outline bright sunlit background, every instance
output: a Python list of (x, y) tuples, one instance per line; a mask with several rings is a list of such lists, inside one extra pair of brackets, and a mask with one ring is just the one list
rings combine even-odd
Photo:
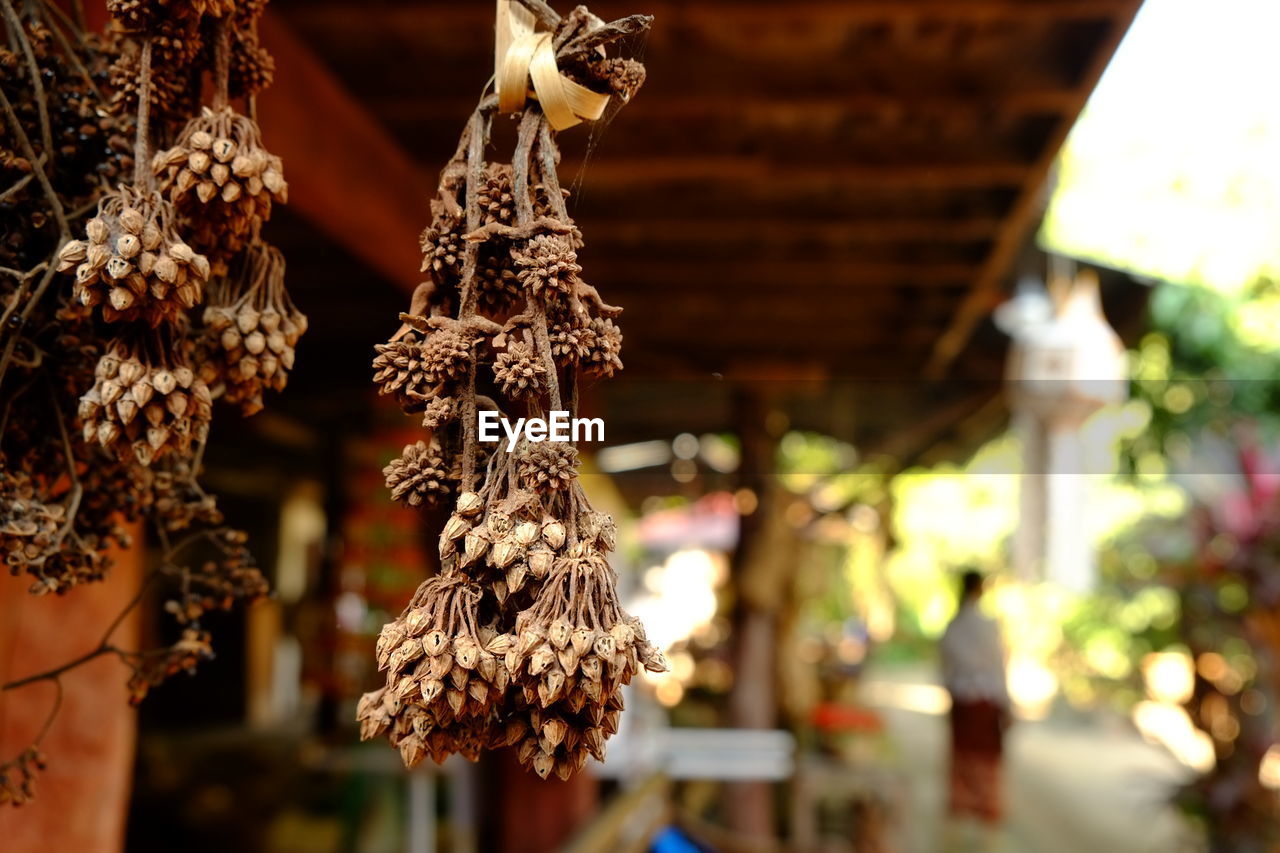
[(1059, 187), (1051, 206), (1043, 237), (1053, 250), (1172, 282), (1205, 284), (1233, 292), (1280, 271), (1280, 98), (1276, 97), (1275, 35), (1280, 31), (1280, 5), (1270, 0), (1147, 0), (1070, 138), (1060, 161)]

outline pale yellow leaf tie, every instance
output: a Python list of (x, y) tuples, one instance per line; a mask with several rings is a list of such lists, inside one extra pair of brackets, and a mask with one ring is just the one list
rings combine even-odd
[(535, 32), (536, 20), (530, 11), (513, 0), (497, 0), (495, 52), (495, 80), (499, 111), (506, 113), (521, 111), (531, 96), (537, 99), (554, 130), (563, 130), (585, 121), (598, 119), (603, 113), (609, 99), (608, 95), (595, 92), (564, 76), (558, 69), (551, 32)]

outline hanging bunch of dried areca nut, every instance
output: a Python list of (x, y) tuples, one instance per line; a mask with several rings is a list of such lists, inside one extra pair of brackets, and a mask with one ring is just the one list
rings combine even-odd
[[(30, 576), (32, 594), (61, 593), (105, 577), (113, 548), (129, 545), (126, 523), (147, 520), (162, 556), (153, 570), (169, 593), (165, 608), (184, 630), (181, 639), (166, 648), (132, 652), (106, 639), (97, 654), (113, 654), (130, 667), (129, 695), (136, 701), (165, 677), (191, 668), (211, 653), (201, 614), (264, 595), (267, 586), (237, 530), (225, 527), (215, 499), (197, 482), (215, 398), (223, 396), (247, 414), (260, 408), (263, 388), (282, 389), (305, 321), (283, 290), (283, 258), (259, 239), (261, 224), (287, 193), (280, 160), (264, 150), (256, 124), (233, 110), (231, 97), (251, 99), (271, 79), (272, 61), (257, 43), (257, 24), (266, 0), (106, 0), (113, 18), (104, 34), (87, 33), (55, 3), (0, 0), (5, 39), (0, 51), (0, 207), (7, 219), (0, 247), (0, 549), (9, 571)], [(36, 745), (7, 762), (0, 755), (0, 803), (30, 800), (41, 755)], [(74, 663), (0, 685), (0, 692), (60, 678)], [(199, 99), (205, 74), (212, 76), (213, 104), (202, 110)]]
[[(412, 505), (453, 503), (439, 543), (442, 572), (423, 583), (400, 617), (382, 627), (375, 654), (386, 684), (362, 697), (357, 714), (364, 739), (385, 734), (408, 766), (458, 752), (474, 760), (482, 749), (514, 745), (521, 763), (542, 776), (570, 777), (591, 755), (601, 760), (607, 737), (617, 730), (623, 688), (640, 669), (665, 670), (665, 659), (618, 603), (615, 573), (606, 559), (617, 538), (613, 519), (592, 509), (577, 478), (578, 454), (572, 443), (522, 441), (511, 449), (477, 442), (477, 413), (487, 409), (533, 416), (577, 407), (577, 382), (584, 377), (608, 377), (621, 368), (618, 314), (581, 276), (582, 236), (569, 214), (557, 174), (556, 131), (600, 116), (609, 101), (628, 102), (645, 77), (638, 61), (607, 56), (606, 47), (649, 26), (645, 15), (605, 23), (580, 7), (562, 19), (541, 3), (500, 3), (497, 91), (483, 99), (467, 124), (454, 158), (443, 170), (431, 222), (422, 235), (424, 281), (395, 335), (376, 349), (375, 383), (431, 431), (384, 469), (393, 498)], [(560, 73), (533, 79), (537, 100), (527, 99), (528, 67), (504, 62), (503, 42), (537, 43), (543, 69), (551, 59)], [(505, 112), (518, 121), (517, 143), (509, 163), (486, 163), (491, 127)], [(499, 400), (477, 393), (477, 383), (493, 383)]]

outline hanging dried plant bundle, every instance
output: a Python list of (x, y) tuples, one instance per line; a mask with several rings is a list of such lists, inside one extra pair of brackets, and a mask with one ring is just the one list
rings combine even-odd
[(244, 417), (262, 410), (264, 390), (283, 391), (294, 363), (297, 343), (308, 327), (307, 318), (294, 305), (284, 287), (285, 260), (280, 250), (259, 242), (245, 251), (236, 279), (224, 278), (211, 294), (203, 315), (203, 333), (197, 348), (203, 377), (211, 384), (225, 383), (224, 400), (239, 406)]
[[(166, 593), (165, 610), (184, 630), (173, 644), (141, 652), (120, 648), (110, 627), (97, 648), (64, 666), (0, 684), (3, 693), (46, 680), (60, 685), (64, 672), (105, 654), (126, 663), (133, 702), (170, 675), (191, 669), (212, 653), (202, 615), (265, 595), (266, 583), (238, 531), (225, 526), (215, 498), (197, 482), (215, 394), (188, 360), (196, 342), (191, 315), (207, 291), (225, 292), (226, 282), (210, 280), (215, 264), (191, 247), (192, 234), (211, 234), (200, 203), (178, 209), (153, 186), (150, 151), (154, 139), (172, 140), (198, 110), (203, 73), (213, 71), (216, 114), (224, 113), (238, 34), (255, 32), (263, 0), (110, 0), (117, 19), (102, 36), (82, 32), (54, 3), (0, 1), (6, 40), (0, 50), (0, 194), (13, 223), (0, 238), (0, 504), (0, 553), (13, 576), (27, 575), (31, 594), (62, 593), (103, 578), (111, 568), (110, 549), (129, 546), (125, 523), (145, 520), (159, 555), (147, 579)], [(277, 257), (259, 290), (262, 336), (271, 339), (267, 303), (289, 318), (276, 324), (286, 341), (277, 356), (282, 363), (305, 325), (280, 286), (283, 263)], [(41, 734), (31, 748), (0, 764), (0, 803), (21, 803), (33, 797)], [(257, 247), (257, 229), (236, 238)], [(284, 367), (268, 378), (282, 386)], [(240, 267), (222, 252), (217, 261)], [(255, 203), (254, 224), (265, 218)]]
[[(179, 121), (192, 114), (199, 106), (197, 78), (198, 60), (180, 63), (153, 63), (148, 86), (148, 102), (153, 122), (164, 124)], [(141, 43), (123, 32), (109, 31), (110, 40), (117, 55), (109, 70), (110, 108), (112, 113), (120, 119), (136, 117), (140, 107)]]
[(189, 453), (193, 441), (205, 442), (212, 410), (212, 397), (208, 387), (176, 353), (161, 334), (127, 343), (118, 339), (99, 360), (93, 387), (81, 398), (79, 412), (85, 442), (96, 442), (126, 461), (132, 459), (145, 466), (170, 452)]
[(86, 239), (68, 241), (58, 253), (58, 272), (75, 271), (75, 297), (86, 307), (100, 306), (103, 319), (109, 322), (142, 320), (152, 326), (177, 318), (200, 302), (210, 271), (209, 260), (180, 239), (177, 233), (177, 217), (171, 205), (156, 192), (141, 191), (125, 185), (102, 198), (97, 213), (86, 225)]
[(149, 35), (155, 35), (174, 21), (190, 22), (197, 27), (204, 16), (218, 17), (232, 14), (236, 7), (236, 0), (107, 0), (107, 11), (127, 29)]
[[(540, 775), (568, 778), (591, 756), (601, 759), (623, 706), (621, 690), (642, 667), (661, 672), (667, 663), (617, 602), (616, 577), (606, 558), (617, 542), (613, 519), (591, 509), (578, 479), (578, 451), (571, 443), (521, 441), (510, 448), (499, 445), (481, 465), (486, 446), (477, 442), (478, 412), (516, 410), (532, 416), (576, 405), (579, 376), (608, 376), (620, 368), (621, 333), (612, 321), (619, 313), (582, 279), (582, 236), (567, 211), (556, 171), (559, 156), (552, 129), (575, 123), (549, 103), (521, 105), (517, 147), (508, 163), (485, 163), (491, 123), (504, 94), (484, 98), (468, 124), (454, 158), (443, 170), (430, 225), (421, 233), (422, 271), (429, 275), (393, 338), (376, 348), (375, 384), (433, 432), (384, 469), (393, 497), (417, 505), (457, 495), (439, 542), (442, 572), (424, 583), (400, 617), (384, 626), (375, 650), (386, 684), (362, 697), (357, 713), (363, 739), (386, 735), (409, 767), (429, 755), (437, 762), (456, 751), (472, 759), (484, 748), (515, 746), (520, 763)], [(638, 62), (605, 58), (604, 46), (649, 24), (640, 15), (607, 25), (580, 7), (564, 19), (547, 20), (563, 78), (596, 94), (628, 100), (644, 78)], [(477, 394), (476, 381), (491, 377), (503, 398), (499, 402)]]
[(271, 154), (262, 146), (259, 129), (254, 121), (227, 108), (215, 112), (205, 107), (201, 115), (187, 124), (173, 147), (156, 153), (151, 165), (162, 193), (194, 223), (196, 229), (191, 236), (194, 245), (222, 259), (239, 251), (271, 214), (273, 201), (287, 202), (287, 187), (280, 158)]
[(438, 438), (432, 437), (430, 442), (421, 441), (405, 446), (401, 455), (382, 469), (393, 500), (402, 501), (413, 507), (429, 504), (439, 504), (455, 490), (456, 482)]

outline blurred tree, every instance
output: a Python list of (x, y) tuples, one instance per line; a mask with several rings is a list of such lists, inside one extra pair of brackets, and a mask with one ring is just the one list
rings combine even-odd
[(1164, 566), (1155, 579), (1180, 591), (1182, 639), (1196, 664), (1195, 691), (1187, 706), (1194, 722), (1213, 739), (1217, 761), (1212, 770), (1184, 793), (1183, 802), (1204, 821), (1214, 853), (1264, 853), (1280, 842), (1280, 795), (1266, 785), (1263, 763), (1279, 736), (1277, 709), (1280, 696), (1280, 404), (1280, 341), (1273, 326), (1260, 321), (1275, 314), (1276, 283), (1266, 280), (1230, 295), (1200, 287), (1164, 285), (1156, 292), (1151, 311), (1153, 329), (1136, 353), (1134, 393), (1151, 407), (1150, 428), (1125, 448), (1130, 470), (1139, 475), (1160, 459), (1193, 501), (1188, 523), (1151, 541)]

